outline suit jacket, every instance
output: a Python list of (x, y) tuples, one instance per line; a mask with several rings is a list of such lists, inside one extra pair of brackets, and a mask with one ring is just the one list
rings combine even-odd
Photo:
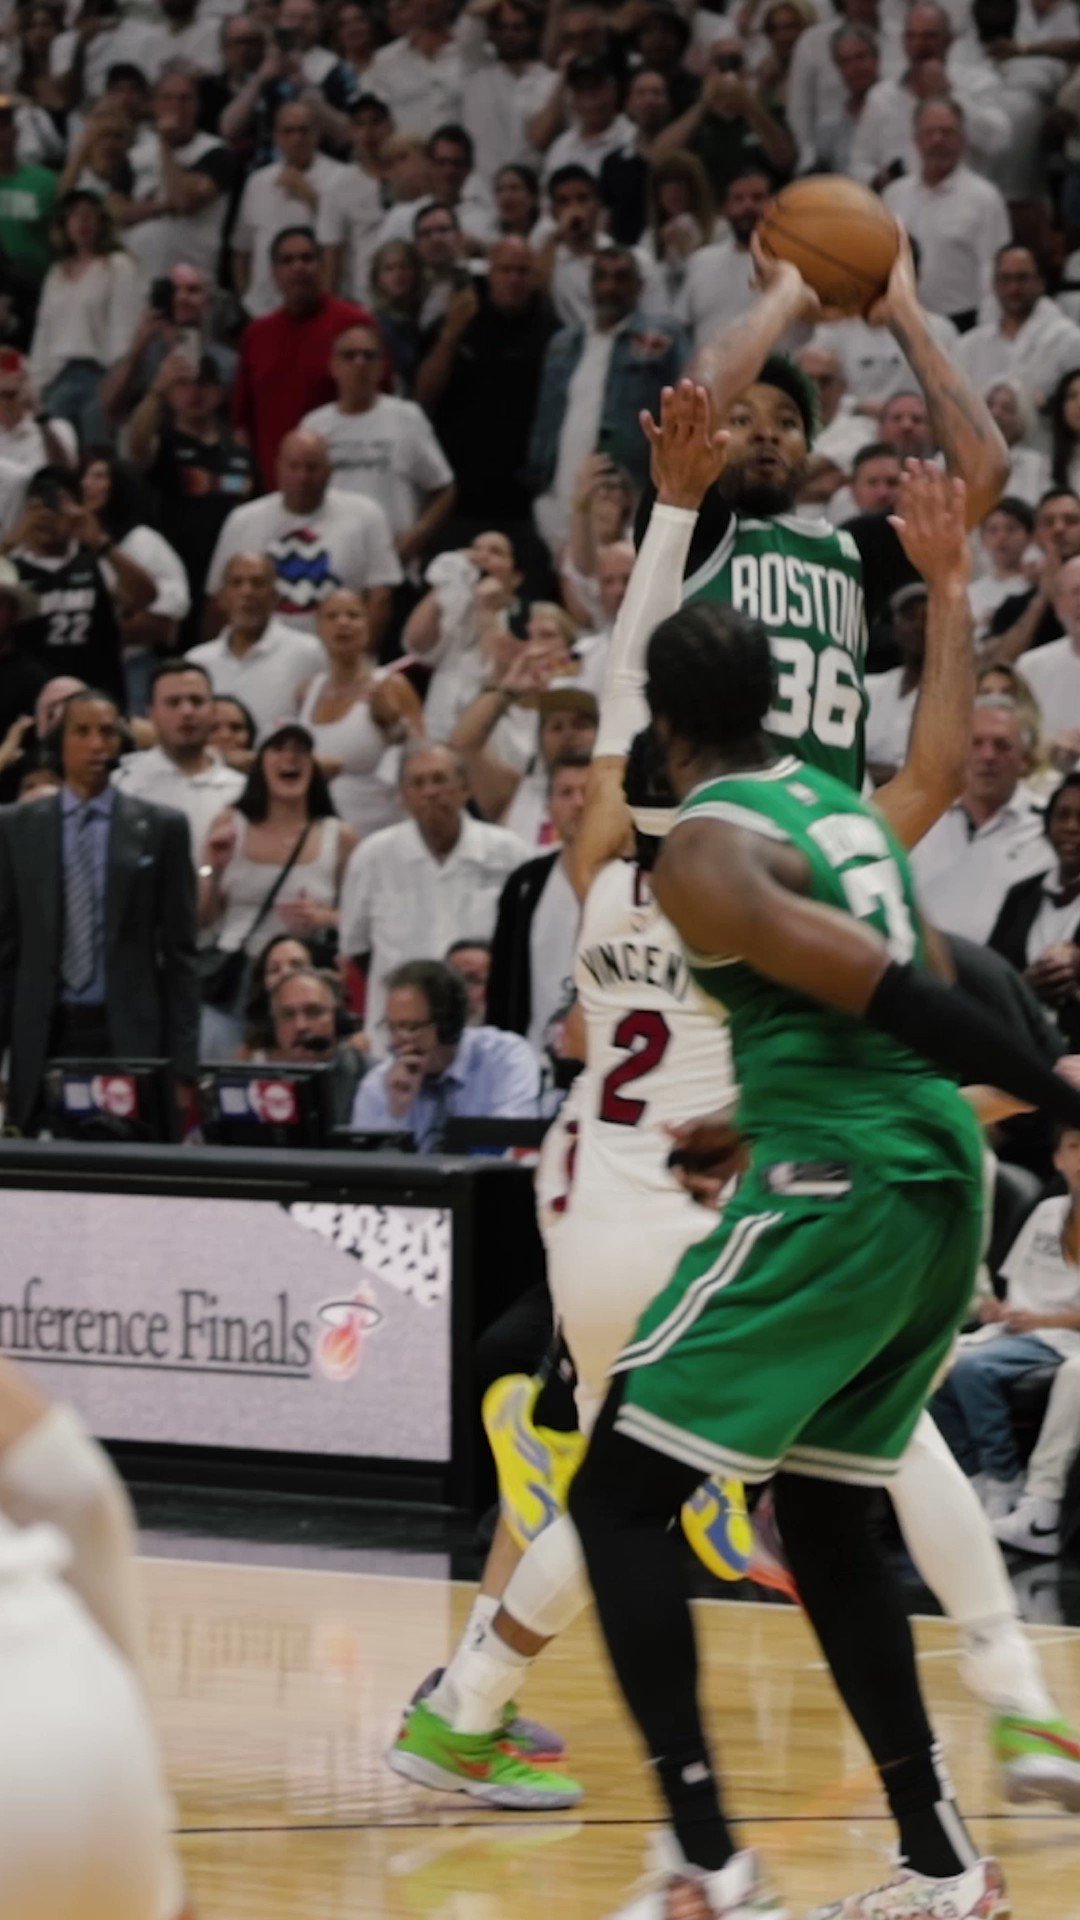
[(530, 939), (532, 922), (541, 897), (561, 852), (561, 848), (526, 862), (510, 874), (501, 893), (493, 938), (487, 1000), (487, 1018), (490, 1025), (527, 1035), (532, 1015)]
[[(1021, 974), (1027, 966), (1026, 948), (1027, 940), (1042, 903), (1044, 883), (1048, 876), (1043, 874), (1030, 877), (1015, 884), (1006, 894), (988, 942), (993, 949), (1004, 956)], [(1080, 931), (1080, 899), (1076, 904), (1076, 925), (1069, 937), (1076, 944)]]
[[(105, 931), (106, 1011), (111, 1047), (117, 1057), (168, 1057), (180, 1077), (193, 1078), (197, 1066), (200, 998), (197, 956), (196, 898), (188, 822), (181, 813), (116, 792), (107, 849)], [(11, 1047), (9, 1119), (24, 1129), (33, 1115), (47, 1061), (60, 992), (63, 939), (62, 821), (60, 795), (0, 809), (0, 1049)]]

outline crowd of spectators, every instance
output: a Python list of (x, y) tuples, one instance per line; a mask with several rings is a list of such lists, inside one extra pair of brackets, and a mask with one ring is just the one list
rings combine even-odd
[[(638, 418), (713, 333), (753, 309), (753, 235), (775, 188), (801, 173), (835, 169), (875, 188), (909, 229), (933, 336), (987, 398), (1012, 460), (1006, 494), (971, 539), (978, 693), (963, 791), (914, 854), (924, 903), (945, 932), (996, 948), (1029, 986), (1061, 1046), (1080, 1045), (1080, 5), (1050, 0), (380, 0), (5, 0), (0, 7), (0, 802), (0, 977), (9, 1126), (40, 1127), (45, 1060), (57, 1054), (166, 1056), (185, 1085), (201, 1061), (321, 1064), (336, 1076), (336, 1110), (362, 1130), (405, 1128), (433, 1146), (450, 1116), (540, 1117), (558, 1102), (578, 907), (564, 864), (581, 819), (608, 643), (633, 563), (632, 528), (648, 465)], [(870, 618), (869, 772), (880, 783), (903, 762), (922, 672), (927, 593), (876, 532), (895, 505), (904, 457), (937, 455), (932, 414), (894, 334), (856, 318), (793, 329), (785, 344), (817, 391), (820, 421), (799, 510), (859, 530)]]

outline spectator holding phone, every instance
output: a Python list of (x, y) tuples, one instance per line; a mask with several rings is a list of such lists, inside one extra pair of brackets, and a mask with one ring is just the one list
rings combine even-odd
[(214, 363), (221, 386), (230, 392), (237, 367), (237, 353), (213, 338), (211, 289), (207, 275), (184, 260), (150, 282), (148, 302), (140, 317), (128, 351), (120, 355), (106, 374), (101, 393), (102, 406), (112, 427), (123, 425), (148, 392), (166, 360), (180, 352), (190, 365), (208, 357)]
[(0, 459), (32, 473), (43, 465), (74, 466), (78, 453), (78, 440), (70, 422), (50, 416), (36, 407), (28, 363), (23, 356), (13, 349), (0, 349)]

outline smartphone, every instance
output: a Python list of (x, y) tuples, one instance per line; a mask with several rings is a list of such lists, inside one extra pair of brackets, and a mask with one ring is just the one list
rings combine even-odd
[(148, 301), (152, 310), (170, 323), (174, 318), (174, 305), (175, 289), (171, 280), (167, 275), (152, 279)]
[(298, 44), (298, 30), (294, 28), (278, 27), (274, 29), (274, 44), (281, 53), (290, 53), (296, 51)]

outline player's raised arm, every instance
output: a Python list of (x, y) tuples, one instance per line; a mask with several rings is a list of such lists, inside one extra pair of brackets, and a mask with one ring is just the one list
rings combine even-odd
[(900, 345), (924, 391), (936, 443), (944, 455), (949, 473), (967, 484), (966, 516), (969, 529), (979, 524), (999, 501), (1009, 475), (1010, 463), (1005, 443), (985, 404), (959, 366), (952, 362), (933, 338), (918, 298), (914, 265), (907, 236), (902, 233), (900, 249), (884, 296), (867, 315), (872, 324), (887, 325)]
[(908, 461), (903, 475), (897, 514), (891, 520), (909, 558), (928, 585), (925, 658), (907, 755), (902, 768), (877, 792), (875, 803), (904, 847), (912, 848), (956, 798), (961, 788), (969, 742), (974, 695), (974, 655), (971, 614), (967, 593), (971, 567), (964, 482), (945, 475), (934, 463)]
[(601, 867), (620, 852), (632, 824), (623, 793), (623, 770), (632, 739), (649, 721), (644, 696), (644, 655), (652, 630), (679, 607), (685, 566), (700, 502), (722, 469), (727, 435), (714, 430), (708, 393), (687, 379), (662, 392), (659, 423), (646, 411), (640, 419), (652, 449), (652, 477), (658, 496), (613, 632), (601, 694), (601, 719), (588, 779), (584, 820), (566, 862), (571, 882), (582, 899)]
[(762, 296), (748, 313), (709, 340), (697, 353), (689, 369), (691, 378), (705, 384), (718, 417), (723, 419), (735, 398), (756, 380), (766, 361), (792, 326), (801, 321), (813, 323), (825, 317), (820, 301), (794, 265), (769, 257), (755, 237), (751, 242)]

